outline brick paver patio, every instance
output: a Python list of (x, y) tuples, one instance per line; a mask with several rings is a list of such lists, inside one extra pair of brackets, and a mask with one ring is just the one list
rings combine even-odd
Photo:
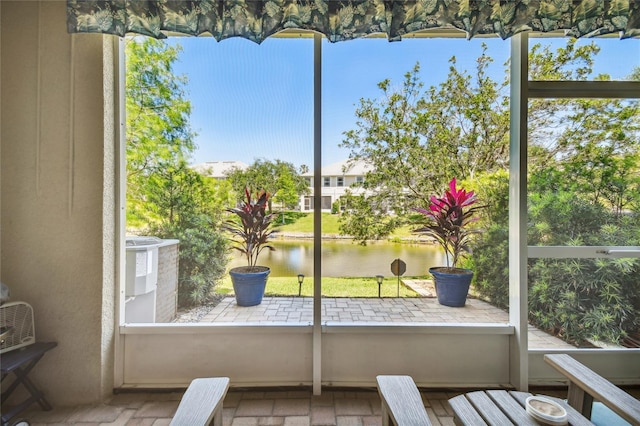
[[(375, 323), (395, 324), (410, 323), (440, 324), (463, 323), (508, 323), (508, 313), (476, 298), (468, 298), (465, 307), (455, 308), (440, 305), (434, 297), (419, 297), (417, 298), (322, 298), (322, 324), (340, 323), (346, 322), (358, 324)], [(247, 322), (263, 324), (274, 323), (294, 323), (313, 324), (313, 297), (264, 297), (261, 304), (249, 307), (239, 307), (233, 297), (227, 297), (202, 318), (200, 322), (221, 322), (228, 323)], [(529, 348), (576, 348), (571, 345), (532, 326), (529, 326)]]

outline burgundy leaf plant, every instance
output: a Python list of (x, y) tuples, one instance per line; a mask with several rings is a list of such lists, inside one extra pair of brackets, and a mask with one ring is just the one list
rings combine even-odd
[(236, 215), (240, 220), (229, 219), (222, 224), (222, 229), (228, 232), (232, 235), (232, 241), (236, 244), (232, 247), (240, 252), (245, 256), (249, 273), (256, 265), (259, 254), (265, 249), (274, 250), (276, 249), (268, 243), (269, 239), (276, 231), (270, 230), (271, 224), (275, 216), (273, 213), (267, 214), (265, 210), (270, 196), (269, 193), (263, 190), (257, 192), (255, 201), (252, 199), (249, 189), (245, 188), (246, 201), (244, 201), (237, 207), (227, 209), (227, 211)]
[(444, 249), (447, 260), (447, 266), (451, 272), (456, 269), (459, 261), (465, 254), (470, 252), (468, 246), (471, 236), (480, 232), (468, 226), (479, 219), (475, 216), (479, 209), (485, 207), (476, 205), (478, 199), (472, 190), (468, 192), (462, 188), (457, 188), (455, 177), (449, 182), (449, 188), (441, 197), (431, 196), (428, 210), (422, 209), (415, 209), (427, 217), (430, 223), (423, 227), (414, 230), (413, 232), (427, 235), (431, 237)]

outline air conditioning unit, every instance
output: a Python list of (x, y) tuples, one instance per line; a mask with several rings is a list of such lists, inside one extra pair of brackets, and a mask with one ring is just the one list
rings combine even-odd
[(9, 302), (0, 306), (0, 354), (9, 351), (35, 343), (35, 335), (33, 309), (28, 303), (22, 302)]
[(163, 241), (155, 237), (128, 237), (126, 241), (126, 259), (125, 296), (129, 297), (143, 295), (155, 290), (157, 285), (158, 257), (158, 245)]

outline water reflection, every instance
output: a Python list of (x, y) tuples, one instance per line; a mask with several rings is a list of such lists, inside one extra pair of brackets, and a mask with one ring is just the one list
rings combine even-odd
[[(364, 247), (348, 240), (322, 240), (322, 275), (329, 277), (356, 277), (382, 275), (391, 277), (390, 265), (395, 259), (400, 258), (407, 264), (406, 276), (427, 275), (429, 267), (444, 265), (445, 261), (444, 255), (437, 246), (418, 244), (402, 244), (386, 242), (373, 242)], [(272, 269), (271, 276), (295, 276), (300, 273), (309, 276), (313, 276), (313, 242), (309, 240), (278, 240), (271, 242), (277, 251), (263, 251), (259, 259), (259, 264), (268, 266)], [(230, 263), (229, 267), (241, 266), (245, 264), (245, 260), (237, 254)]]

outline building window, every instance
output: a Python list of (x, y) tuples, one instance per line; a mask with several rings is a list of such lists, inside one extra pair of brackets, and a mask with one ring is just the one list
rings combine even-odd
[(330, 187), (331, 185), (331, 178), (329, 177), (324, 177), (323, 180), (323, 187)]
[(359, 184), (360, 184), (364, 182), (364, 177), (362, 176), (356, 176), (355, 182)]
[(332, 205), (332, 201), (331, 196), (322, 196), (321, 199), (321, 209), (324, 210), (330, 210)]
[(343, 187), (344, 185), (344, 177), (337, 177), (337, 186), (339, 187)]

